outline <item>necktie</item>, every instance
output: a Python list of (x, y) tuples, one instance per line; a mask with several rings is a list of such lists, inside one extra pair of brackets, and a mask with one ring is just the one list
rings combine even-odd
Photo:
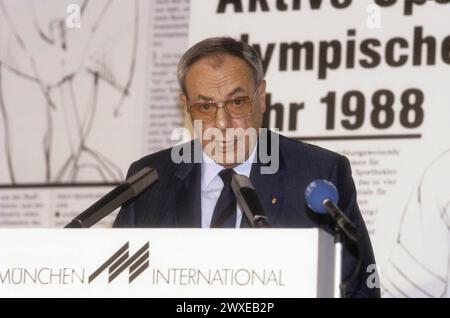
[(214, 209), (210, 227), (213, 228), (223, 227), (228, 228), (232, 228), (236, 227), (236, 211), (237, 207), (236, 198), (232, 190), (231, 185), (231, 181), (232, 177), (235, 172), (231, 169), (225, 169), (221, 171), (220, 170), (219, 175), (223, 182), (224, 186), (217, 201), (216, 205)]

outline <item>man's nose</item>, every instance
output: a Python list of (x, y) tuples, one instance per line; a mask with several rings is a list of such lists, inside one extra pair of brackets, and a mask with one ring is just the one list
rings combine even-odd
[(221, 108), (218, 108), (216, 116), (215, 123), (216, 128), (221, 129), (219, 130), (224, 130), (227, 128), (229, 128), (230, 120), (229, 115), (228, 115), (223, 107), (219, 107)]

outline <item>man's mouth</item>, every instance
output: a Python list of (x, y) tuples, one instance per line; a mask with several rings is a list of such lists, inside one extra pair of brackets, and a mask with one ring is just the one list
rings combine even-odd
[(217, 142), (220, 144), (229, 145), (234, 144), (237, 140), (235, 139), (231, 139), (233, 140), (221, 140)]
[(228, 148), (234, 146), (239, 140), (236, 136), (235, 138), (228, 140), (218, 140), (217, 143), (220, 147), (224, 148)]

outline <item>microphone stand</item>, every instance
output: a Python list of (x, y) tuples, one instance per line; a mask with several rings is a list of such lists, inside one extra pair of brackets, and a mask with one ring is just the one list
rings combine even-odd
[(145, 167), (120, 184), (96, 202), (66, 225), (65, 228), (89, 228), (108, 215), (117, 208), (138, 196), (139, 194), (158, 180), (158, 175), (156, 170), (150, 167)]
[(362, 252), (359, 245), (359, 241), (352, 241), (356, 244), (357, 262), (352, 274), (346, 281), (342, 282), (342, 267), (343, 253), (344, 249), (343, 242), (344, 234), (341, 228), (335, 223), (334, 230), (334, 251), (335, 255), (334, 264), (334, 298), (346, 298), (347, 288), (349, 283), (356, 279), (360, 273), (363, 261), (362, 256)]
[(334, 289), (334, 293), (333, 291), (334, 298), (342, 298), (343, 296), (341, 291), (342, 273), (342, 255), (343, 249), (342, 236), (342, 232), (339, 226), (335, 225), (334, 232)]

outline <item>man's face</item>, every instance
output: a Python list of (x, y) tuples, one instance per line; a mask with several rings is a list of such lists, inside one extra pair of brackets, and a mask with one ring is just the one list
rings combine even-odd
[[(201, 122), (202, 146), (206, 154), (225, 167), (231, 168), (246, 160), (256, 141), (252, 136), (256, 136), (262, 124), (262, 116), (265, 109), (265, 81), (261, 81), (258, 85), (255, 85), (251, 68), (242, 59), (226, 54), (221, 54), (200, 59), (189, 68), (185, 78), (186, 95), (181, 96), (184, 106), (200, 103), (215, 101), (220, 106), (214, 119)], [(250, 113), (242, 117), (234, 118), (222, 107), (225, 101), (247, 97), (252, 100)], [(255, 135), (232, 134), (241, 131), (250, 132), (252, 128)], [(198, 120), (194, 112), (190, 111), (191, 121)], [(196, 127), (196, 133), (198, 137), (200, 132)]]

